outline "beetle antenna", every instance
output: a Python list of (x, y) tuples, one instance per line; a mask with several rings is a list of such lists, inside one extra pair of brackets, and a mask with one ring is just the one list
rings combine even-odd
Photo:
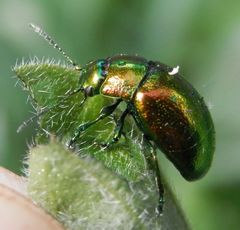
[(77, 69), (75, 70), (81, 70), (81, 67), (78, 66), (66, 53), (50, 36), (42, 29), (38, 26), (32, 23), (29, 24), (29, 25), (31, 29), (35, 32), (40, 36), (44, 38), (47, 42), (60, 52), (68, 61), (70, 63)]

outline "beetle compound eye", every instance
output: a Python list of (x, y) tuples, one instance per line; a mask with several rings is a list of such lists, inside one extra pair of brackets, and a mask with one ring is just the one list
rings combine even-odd
[(86, 96), (90, 96), (90, 97), (94, 95), (94, 91), (93, 93), (94, 89), (92, 86), (87, 86), (89, 87), (86, 87), (84, 91)]
[(100, 75), (104, 77), (108, 74), (108, 70), (107, 70), (109, 66), (108, 62), (105, 60), (101, 60), (103, 61), (99, 61), (98, 66), (98, 67), (100, 71)]

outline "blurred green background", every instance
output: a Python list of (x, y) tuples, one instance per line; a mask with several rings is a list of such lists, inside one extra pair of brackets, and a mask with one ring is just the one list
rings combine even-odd
[(31, 144), (34, 131), (33, 125), (28, 127), (21, 133), (17, 135), (16, 130), (20, 123), (30, 116), (31, 107), (27, 100), (27, 94), (18, 87), (14, 87), (16, 82), (10, 67), (33, 56), (60, 59), (64, 59), (59, 53), (29, 29), (27, 24), (31, 22), (40, 25), (59, 42), (60, 46), (76, 61), (83, 64), (91, 60), (109, 56), (120, 53), (137, 54), (153, 60), (158, 60), (171, 66), (179, 65), (181, 74), (196, 87), (204, 97), (211, 111), (216, 129), (216, 151), (212, 167), (206, 177), (199, 181), (190, 183), (185, 181), (165, 158), (161, 157), (162, 165), (167, 178), (184, 210), (193, 229), (201, 230), (210, 229), (240, 229), (240, 107), (240, 0), (211, 0), (177, 0), (173, 1), (163, 0), (144, 1), (140, 0), (125, 1), (95, 0), (70, 0), (66, 1), (48, 0), (37, 1), (29, 0), (0, 0), (0, 165), (20, 174), (28, 143)]

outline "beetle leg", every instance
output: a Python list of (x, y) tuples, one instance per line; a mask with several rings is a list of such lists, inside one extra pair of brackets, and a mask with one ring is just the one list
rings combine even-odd
[(103, 147), (107, 148), (118, 141), (120, 138), (123, 132), (122, 129), (123, 131), (124, 121), (126, 116), (129, 112), (127, 108), (121, 115), (120, 117), (116, 122), (116, 126), (114, 132), (114, 134), (110, 142), (106, 143), (107, 144), (102, 144)]
[(80, 107), (86, 102), (87, 98), (86, 95), (80, 103), (79, 106)]
[(162, 215), (163, 211), (164, 201), (165, 203), (164, 196), (164, 188), (161, 177), (160, 173), (159, 166), (155, 150), (154, 151), (154, 155), (153, 157), (155, 162), (156, 174), (155, 178), (156, 184), (158, 188), (159, 195), (159, 199), (158, 203), (157, 212), (159, 215)]
[[(119, 119), (117, 119), (117, 117), (113, 114), (111, 115), (110, 115), (115, 124), (115, 128), (116, 127)], [(126, 135), (126, 131), (125, 133), (122, 129), (121, 135), (122, 135), (126, 138), (127, 138)]]
[(116, 102), (110, 105), (106, 106), (102, 108), (99, 115), (95, 120), (84, 123), (79, 126), (75, 132), (73, 137), (71, 139), (68, 144), (68, 147), (72, 148), (74, 144), (77, 140), (82, 132), (83, 132), (96, 123), (101, 120), (113, 113), (113, 112), (117, 107), (122, 100), (120, 99), (119, 98)]
[[(158, 190), (159, 196), (158, 205), (156, 209), (157, 216), (158, 215), (162, 215), (163, 211), (164, 201), (165, 203), (164, 196), (164, 188), (161, 177), (158, 160), (157, 158), (156, 147), (152, 145), (152, 144), (145, 136), (145, 139), (147, 143), (150, 147), (152, 149), (151, 154), (152, 155), (149, 163), (150, 165), (150, 167), (154, 167), (155, 175), (155, 180), (156, 186)], [(148, 158), (147, 160), (149, 160)]]

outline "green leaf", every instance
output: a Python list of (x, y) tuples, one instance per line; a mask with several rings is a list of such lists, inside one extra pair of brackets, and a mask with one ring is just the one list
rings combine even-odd
[(124, 178), (117, 175), (92, 158), (81, 158), (76, 155), (54, 140), (47, 145), (40, 145), (31, 149), (28, 161), (28, 192), (32, 199), (62, 223), (66, 228), (71, 230), (86, 229), (160, 229), (165, 230), (170, 229), (187, 230), (188, 227), (176, 201), (167, 187), (166, 190), (164, 212), (163, 216), (156, 216), (155, 208), (157, 203), (158, 196), (152, 174), (148, 171), (138, 182), (127, 182)]
[[(81, 107), (78, 106), (83, 99), (83, 96), (81, 92), (68, 97), (69, 93), (79, 88), (79, 72), (72, 67), (48, 61), (40, 61), (36, 59), (28, 63), (14, 67), (14, 71), (23, 84), (24, 89), (28, 91), (33, 101), (35, 109), (38, 113), (49, 108), (53, 108), (47, 112), (42, 114), (39, 118), (39, 122), (40, 130), (37, 139), (38, 143), (46, 143), (48, 139), (49, 134), (54, 134), (66, 144), (79, 125), (85, 122), (93, 120), (97, 117), (101, 109), (105, 106), (113, 102), (113, 99), (98, 95), (87, 99), (86, 103)], [(103, 161), (106, 166), (128, 179), (135, 180), (139, 178), (146, 168), (145, 159), (143, 153), (145, 147), (141, 146), (140, 142), (142, 137), (135, 125), (134, 121), (130, 117), (126, 120), (124, 128), (125, 137), (124, 135), (118, 143), (107, 149), (103, 150), (101, 144), (111, 139), (115, 125), (114, 117), (107, 117), (93, 126), (83, 133), (77, 142), (77, 152), (81, 155), (85, 154), (94, 156), (97, 159)], [(121, 112), (121, 107), (114, 115), (116, 119)]]
[(106, 168), (101, 164), (95, 160), (88, 158), (82, 159), (68, 150), (67, 150), (60, 144), (53, 140), (49, 145), (41, 145), (31, 149), (28, 162), (29, 166), (28, 185), (28, 189), (30, 196), (46, 210), (63, 223), (68, 229), (147, 229), (151, 226), (160, 225), (160, 219), (155, 214), (155, 206), (157, 199), (155, 186), (149, 178), (145, 176), (140, 183), (135, 183), (130, 187), (125, 180)]

